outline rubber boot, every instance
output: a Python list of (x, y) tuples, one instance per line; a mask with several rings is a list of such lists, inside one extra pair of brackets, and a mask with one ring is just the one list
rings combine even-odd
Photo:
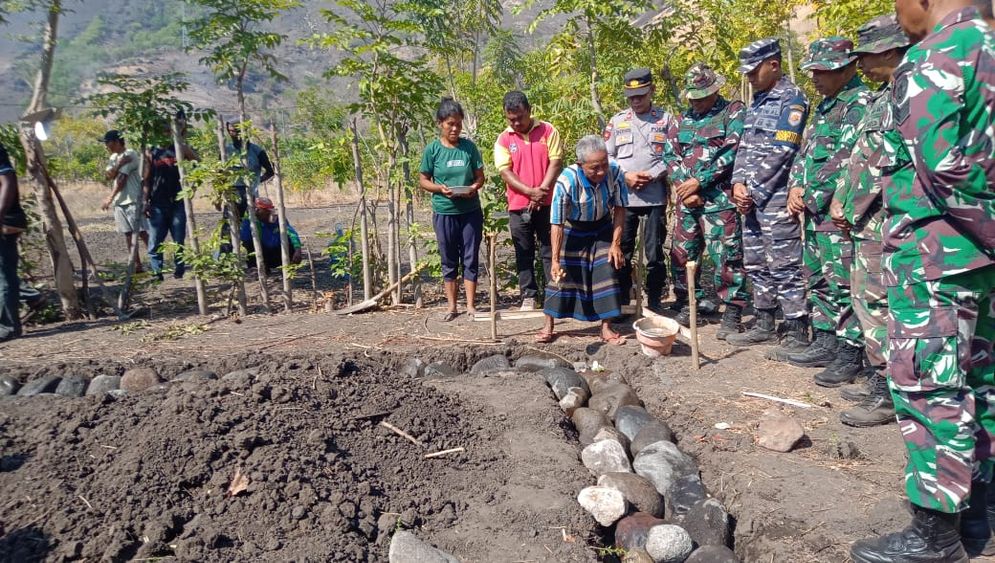
[(869, 390), (869, 395), (857, 405), (840, 413), (840, 419), (842, 423), (852, 427), (863, 428), (876, 426), (896, 422), (896, 418), (893, 400), (888, 386), (887, 379), (882, 375), (876, 375), (872, 378), (875, 386)]
[(863, 347), (856, 347), (844, 342), (838, 347), (836, 359), (824, 370), (815, 376), (815, 382), (818, 386), (833, 388), (853, 382), (863, 369)]
[(801, 353), (811, 345), (808, 338), (808, 326), (807, 317), (801, 317), (801, 318), (785, 320), (782, 324), (783, 333), (780, 346), (769, 351), (764, 355), (767, 359), (784, 362), (788, 362), (790, 357), (795, 354)]
[(810, 345), (803, 351), (789, 355), (788, 362), (795, 366), (808, 368), (815, 367), (827, 367), (837, 358), (838, 339), (834, 332), (817, 329), (815, 331), (815, 337)]
[(777, 335), (775, 329), (774, 310), (757, 310), (755, 322), (752, 328), (744, 333), (732, 334), (726, 337), (726, 341), (731, 344), (739, 346), (745, 346), (770, 343), (777, 341)]
[(722, 316), (720, 326), (716, 334), (716, 338), (720, 340), (726, 340), (730, 335), (739, 333), (743, 330), (741, 325), (742, 317), (742, 307), (734, 304), (728, 303), (726, 306)]
[(698, 301), (698, 311), (699, 315), (714, 315), (718, 313), (719, 306), (713, 299), (706, 297)]
[(859, 403), (872, 394), (877, 378), (885, 378), (884, 374), (879, 372), (872, 367), (868, 367), (864, 372), (867, 376), (866, 380), (862, 382), (857, 382), (853, 384), (845, 386), (840, 392), (841, 399), (850, 402)]
[(870, 539), (856, 541), (851, 548), (850, 555), (855, 563), (967, 563), (968, 557), (960, 541), (959, 527), (960, 513), (945, 513), (920, 507), (913, 505), (914, 516), (911, 524), (901, 531)]
[(961, 521), (960, 526), (961, 540), (965, 550), (970, 557), (987, 556), (995, 555), (995, 540), (989, 520), (989, 504), (990, 488), (989, 483), (974, 480), (971, 485), (971, 493), (969, 507), (961, 513)]
[[(685, 327), (690, 327), (691, 310), (690, 305), (685, 305), (675, 317), (675, 321)], [(700, 327), (706, 325), (707, 322), (701, 309), (701, 307), (698, 307), (698, 314), (696, 320), (696, 324)]]

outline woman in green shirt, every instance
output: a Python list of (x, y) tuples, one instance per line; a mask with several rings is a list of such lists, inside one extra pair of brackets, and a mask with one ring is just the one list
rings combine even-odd
[(475, 314), (475, 297), (479, 262), (478, 258), (483, 228), (483, 217), (478, 194), (484, 183), (483, 162), (479, 150), (472, 141), (460, 137), (464, 116), (462, 105), (447, 96), (442, 99), (435, 115), (441, 135), (425, 148), (420, 167), (420, 187), (432, 194), (433, 224), (439, 246), (448, 310), (445, 320), (450, 321), (458, 317), (457, 304), (459, 266), (461, 265), (466, 295), (468, 315)]

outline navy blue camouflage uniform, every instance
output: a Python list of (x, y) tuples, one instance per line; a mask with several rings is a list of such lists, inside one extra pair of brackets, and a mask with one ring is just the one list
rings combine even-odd
[[(805, 282), (802, 272), (802, 252), (800, 224), (787, 210), (787, 186), (793, 161), (800, 147), (809, 107), (808, 101), (802, 91), (783, 76), (769, 91), (756, 93), (753, 102), (746, 112), (744, 129), (734, 167), (732, 183), (746, 185), (755, 205), (745, 216), (743, 233), (745, 269), (753, 285), (753, 299), (755, 309), (773, 310), (780, 303), (785, 320), (806, 317)], [(778, 46), (772, 55), (780, 53)]]

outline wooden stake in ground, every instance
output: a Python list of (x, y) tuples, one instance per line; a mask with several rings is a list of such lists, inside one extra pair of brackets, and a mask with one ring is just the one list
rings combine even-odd
[(489, 262), (488, 266), (489, 272), (490, 296), (490, 304), (491, 308), (490, 315), (490, 319), (491, 339), (497, 341), (497, 322), (498, 316), (497, 307), (498, 303), (497, 296), (496, 256), (497, 252), (496, 247), (497, 237), (496, 233), (488, 233), (489, 251)]
[(637, 316), (642, 310), (643, 289), (645, 266), (644, 267), (645, 258), (645, 247), (644, 243), (645, 221), (640, 221), (637, 231), (636, 243), (638, 247), (638, 251), (633, 259), (635, 263), (632, 268), (633, 286), (635, 289), (635, 309)]
[[(232, 253), (236, 256), (239, 264), (245, 264), (242, 254), (240, 235), (240, 224), (241, 218), (237, 218), (237, 206), (227, 197), (223, 204), (226, 212), (232, 249)], [(237, 294), (237, 301), (239, 316), (244, 318), (247, 314), (247, 301), (244, 277), (234, 284), (234, 288)], [(228, 157), (225, 139), (225, 122), (219, 111), (217, 135), (219, 146), (219, 153), (222, 161), (226, 161)]]
[(357, 188), (359, 193), (360, 230), (361, 244), (361, 253), (363, 276), (363, 286), (364, 302), (371, 299), (372, 287), (369, 240), (368, 235), (368, 218), (366, 202), (366, 191), (363, 181), (362, 164), (359, 149), (359, 138), (356, 118), (353, 118), (351, 125), (352, 137), (352, 150)]
[(696, 261), (689, 261), (686, 266), (687, 282), (689, 299), (690, 315), (690, 330), (691, 336), (690, 341), (692, 352), (692, 364), (695, 371), (700, 370), (699, 343), (697, 324), (696, 272), (697, 266)]
[(289, 313), (292, 309), (291, 259), (288, 229), (288, 223), (284, 199), (284, 191), (282, 181), (282, 168), (280, 164), (278, 141), (275, 125), (271, 123), (271, 133), (273, 148), (273, 164), (275, 171), (276, 196), (281, 244), (281, 253), (283, 269), (283, 288), (285, 304), (285, 310)]
[[(184, 198), (184, 205), (187, 222), (187, 235), (190, 246), (194, 254), (199, 254), (200, 249), (192, 198)], [(185, 173), (182, 166), (184, 162), (180, 128), (175, 116), (171, 121), (171, 129), (179, 174), (179, 178), (181, 187), (185, 186)], [(203, 280), (198, 276), (194, 276), (195, 287), (198, 303), (199, 313), (204, 316), (208, 315), (208, 309), (206, 292)]]

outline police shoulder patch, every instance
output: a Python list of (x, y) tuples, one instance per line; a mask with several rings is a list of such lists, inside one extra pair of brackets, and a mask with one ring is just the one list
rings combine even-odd
[(788, 119), (788, 124), (793, 127), (797, 127), (801, 124), (804, 114), (803, 110), (797, 109), (792, 108), (789, 114)]

